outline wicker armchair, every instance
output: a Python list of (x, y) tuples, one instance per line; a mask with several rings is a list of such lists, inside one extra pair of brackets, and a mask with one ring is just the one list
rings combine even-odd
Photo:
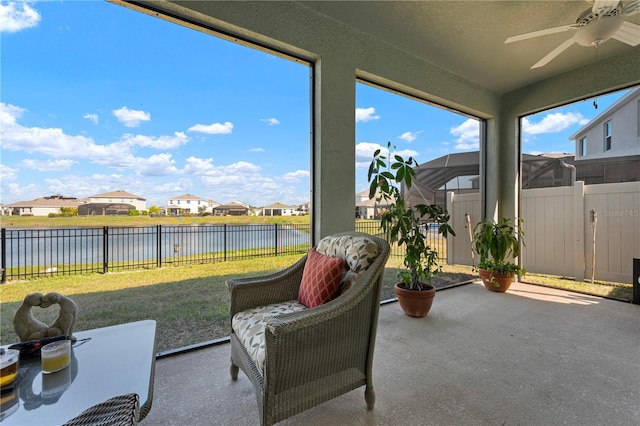
[[(384, 267), (389, 254), (389, 244), (384, 240), (367, 234), (352, 232), (326, 237), (315, 247), (319, 252), (328, 239), (343, 241), (368, 240), (369, 247), (377, 247), (377, 253), (368, 260), (369, 266), (359, 272), (350, 288), (335, 299), (318, 307), (287, 312), (266, 318), (258, 335), (262, 342), (264, 352), (263, 363), (257, 362), (232, 327), (231, 335), (231, 377), (235, 382), (240, 368), (251, 381), (256, 393), (261, 424), (270, 425), (359, 387), (365, 386), (365, 398), (368, 409), (372, 409), (375, 401), (372, 379), (372, 365)], [(286, 302), (297, 303), (298, 292), (308, 254), (291, 267), (267, 276), (228, 281), (231, 297), (231, 323), (237, 313), (242, 314), (258, 308)], [(335, 253), (323, 253), (337, 258)]]

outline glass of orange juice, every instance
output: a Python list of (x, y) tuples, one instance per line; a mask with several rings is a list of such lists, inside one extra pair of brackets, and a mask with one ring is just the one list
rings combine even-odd
[(70, 364), (71, 354), (71, 340), (62, 340), (47, 344), (41, 348), (41, 359), (42, 373), (47, 374), (52, 373), (64, 369)]

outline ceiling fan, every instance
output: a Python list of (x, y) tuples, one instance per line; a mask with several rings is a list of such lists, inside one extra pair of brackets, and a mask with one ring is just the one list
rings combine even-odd
[(504, 43), (511, 43), (537, 37), (571, 30), (575, 31), (572, 37), (557, 47), (530, 68), (532, 69), (542, 67), (575, 43), (585, 46), (597, 46), (611, 38), (633, 46), (640, 44), (640, 25), (625, 21), (624, 17), (640, 13), (640, 0), (623, 1), (617, 0), (586, 0), (594, 5), (583, 12), (573, 24), (536, 31), (510, 37), (506, 39)]

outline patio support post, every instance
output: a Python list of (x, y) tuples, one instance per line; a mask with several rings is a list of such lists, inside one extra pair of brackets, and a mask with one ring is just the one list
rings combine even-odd
[(355, 69), (349, 57), (327, 54), (314, 64), (313, 105), (312, 174), (312, 245), (324, 236), (346, 231), (353, 231), (355, 227), (354, 211), (355, 199), (355, 88)]
[(520, 178), (521, 156), (519, 117), (509, 110), (502, 108), (498, 124), (497, 152), (493, 153), (499, 162), (498, 166), (500, 179), (498, 181), (498, 217), (505, 217), (514, 218), (519, 216)]
[(499, 118), (486, 119), (485, 134), (480, 137), (480, 178), (481, 200), (484, 200), (482, 216), (479, 220), (497, 219), (498, 215), (499, 199), (499, 187), (500, 165), (498, 161), (498, 153), (499, 143), (498, 132)]

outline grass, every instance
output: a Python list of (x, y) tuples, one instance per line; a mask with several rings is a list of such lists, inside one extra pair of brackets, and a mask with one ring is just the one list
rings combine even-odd
[[(231, 278), (258, 275), (281, 269), (292, 264), (300, 258), (300, 254), (275, 257), (186, 266), (171, 266), (160, 269), (118, 273), (63, 276), (7, 283), (0, 286), (0, 342), (5, 345), (19, 340), (13, 330), (12, 319), (26, 294), (34, 292), (45, 293), (55, 291), (72, 298), (78, 306), (79, 314), (75, 329), (83, 330), (150, 318), (157, 320), (157, 351), (164, 351), (228, 336), (229, 296), (225, 281)], [(527, 274), (527, 281), (564, 289), (631, 301), (632, 285), (598, 282), (594, 285), (576, 282), (565, 278), (534, 274)], [(438, 275), (434, 284), (439, 287), (450, 284), (477, 279), (477, 275), (470, 266), (445, 265), (443, 274)], [(389, 258), (385, 272), (382, 300), (394, 298), (393, 288), (397, 272), (402, 267), (401, 258)], [(55, 308), (41, 310), (35, 309), (35, 317), (46, 323), (51, 323), (58, 314)]]
[(0, 216), (0, 227), (13, 227), (28, 228), (51, 227), (55, 228), (72, 227), (102, 227), (106, 226), (115, 227), (144, 226), (167, 225), (175, 226), (182, 225), (227, 224), (272, 224), (276, 223), (299, 224), (309, 224), (311, 216), (274, 217), (242, 216), (182, 216), (178, 217), (168, 216), (151, 217), (147, 216), (89, 216), (57, 217), (53, 218), (38, 216)]

